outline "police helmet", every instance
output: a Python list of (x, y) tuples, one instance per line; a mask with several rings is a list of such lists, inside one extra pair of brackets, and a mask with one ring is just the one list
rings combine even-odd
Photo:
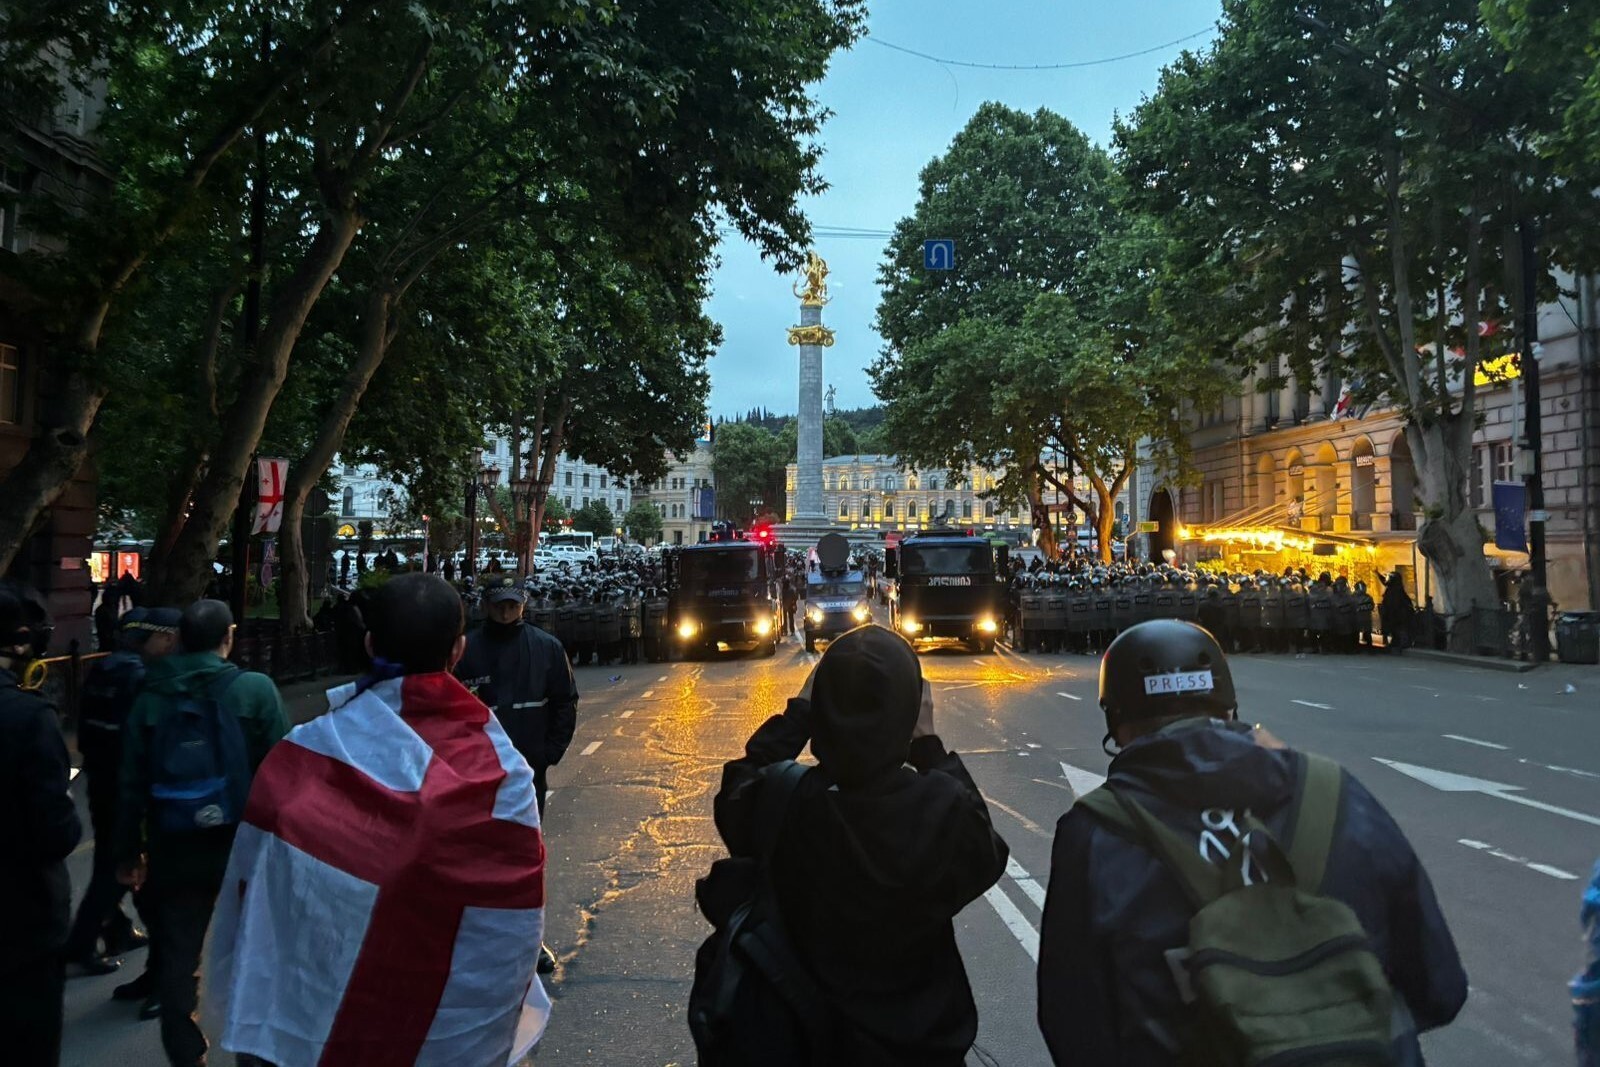
[(1222, 648), (1209, 631), (1191, 622), (1169, 619), (1158, 619), (1139, 623), (1125, 630), (1110, 644), (1100, 662), (1099, 699), (1109, 733), (1129, 722), (1200, 716), (1227, 717), (1237, 709), (1237, 700), (1229, 666)]

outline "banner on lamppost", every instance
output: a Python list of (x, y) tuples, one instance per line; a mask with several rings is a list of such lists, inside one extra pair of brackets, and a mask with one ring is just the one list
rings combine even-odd
[(1526, 534), (1526, 488), (1523, 482), (1496, 481), (1492, 488), (1492, 498), (1495, 517), (1495, 546), (1503, 550), (1528, 552)]
[(258, 457), (256, 463), (258, 487), (256, 512), (252, 534), (276, 533), (281, 527), (288, 460), (280, 458)]

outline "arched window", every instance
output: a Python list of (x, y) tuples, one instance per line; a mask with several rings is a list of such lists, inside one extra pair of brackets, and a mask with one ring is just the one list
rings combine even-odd
[(892, 500), (886, 500), (884, 504), (884, 519), (893, 520), (895, 516), (894, 504)]
[(919, 486), (919, 482), (917, 474), (913, 472), (908, 475), (908, 489), (913, 490), (917, 490)]
[(897, 488), (897, 480), (893, 474), (883, 476), (883, 487), (886, 492), (894, 492)]
[(919, 516), (919, 502), (914, 499), (907, 502), (906, 511), (907, 518), (911, 520), (916, 520)]
[(997, 508), (994, 500), (990, 499), (985, 501), (985, 507), (984, 511), (986, 519), (994, 519), (996, 516)]
[(847, 475), (841, 475), (838, 480), (838, 489), (842, 492), (846, 491), (850, 488), (849, 483), (849, 479)]
[(861, 517), (865, 520), (870, 520), (871, 516), (871, 506), (870, 501), (863, 499), (861, 507)]
[(849, 513), (847, 501), (841, 497), (839, 504), (838, 514), (840, 519), (846, 519), (849, 517)]
[(967, 499), (962, 501), (962, 515), (963, 519), (971, 519), (973, 516), (973, 505), (971, 500)]
[(956, 512), (955, 500), (951, 499), (946, 499), (943, 513), (945, 517), (953, 517)]
[(936, 475), (930, 475), (928, 479), (928, 487), (930, 491), (938, 491), (940, 488), (940, 478)]

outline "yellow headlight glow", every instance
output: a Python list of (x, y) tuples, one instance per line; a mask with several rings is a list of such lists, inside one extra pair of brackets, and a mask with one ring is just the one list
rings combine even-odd
[(870, 617), (870, 609), (864, 604), (858, 604), (852, 611), (852, 616), (857, 623), (864, 623), (868, 621)]
[(903, 618), (900, 625), (903, 632), (910, 634), (918, 633), (922, 629), (922, 625), (914, 619), (908, 618)]
[(753, 625), (753, 629), (756, 635), (762, 637), (769, 635), (772, 629), (772, 623), (770, 619), (764, 617), (756, 620)]
[(698, 625), (692, 620), (685, 619), (678, 624), (677, 631), (680, 638), (687, 639), (693, 637), (698, 631)]
[(978, 626), (979, 630), (986, 633), (995, 633), (998, 627), (994, 619), (986, 617), (979, 621)]

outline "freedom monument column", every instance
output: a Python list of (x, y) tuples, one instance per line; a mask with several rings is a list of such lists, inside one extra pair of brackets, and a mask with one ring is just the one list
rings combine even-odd
[(822, 324), (822, 309), (829, 299), (826, 282), (829, 268), (815, 252), (810, 252), (803, 270), (805, 286), (795, 285), (794, 292), (800, 300), (800, 325), (788, 328), (788, 344), (799, 347), (798, 435), (794, 514), (779, 529), (796, 548), (838, 527), (824, 511), (823, 481), (823, 388), (822, 349), (834, 345), (834, 332)]

